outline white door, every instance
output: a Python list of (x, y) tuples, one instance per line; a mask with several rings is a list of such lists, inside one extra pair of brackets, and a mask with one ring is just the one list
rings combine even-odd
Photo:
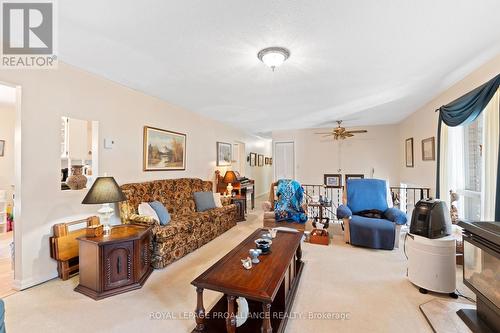
[(295, 163), (294, 142), (275, 142), (274, 147), (274, 157), (273, 161), (274, 167), (274, 177), (275, 181), (282, 179), (295, 179)]

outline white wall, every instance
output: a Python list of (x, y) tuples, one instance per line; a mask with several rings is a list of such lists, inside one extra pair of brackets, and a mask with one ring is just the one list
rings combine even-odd
[[(435, 196), (436, 166), (436, 161), (422, 161), (421, 148), (421, 140), (432, 136), (436, 137), (436, 146), (437, 144), (437, 128), (438, 114), (434, 111), (441, 106), (447, 104), (488, 81), (496, 75), (500, 73), (500, 54), (463, 79), (446, 90), (431, 101), (402, 121), (399, 125), (399, 143), (398, 147), (399, 153), (399, 170), (401, 182), (416, 185), (430, 187), (432, 196)], [(414, 154), (415, 168), (409, 168), (405, 167), (404, 150), (404, 139), (414, 137)]]
[(361, 173), (368, 177), (374, 169), (374, 178), (388, 179), (391, 184), (398, 184), (399, 178), (398, 155), (398, 132), (396, 124), (386, 126), (366, 126), (352, 129), (368, 129), (366, 134), (357, 134), (353, 137), (342, 141), (335, 141), (331, 138), (325, 138), (314, 133), (328, 131), (328, 129), (309, 129), (286, 131), (276, 131), (272, 133), (274, 141), (295, 141), (296, 179), (305, 184), (323, 184), (323, 176), (327, 173), (339, 173), (337, 169), (342, 168), (341, 174), (354, 174)]
[[(7, 198), (12, 198), (12, 186), (15, 182), (14, 177), (14, 137), (16, 113), (15, 112), (15, 105), (0, 105), (0, 140), (5, 140), (4, 156), (0, 158), (0, 190), (7, 190)], [(0, 86), (0, 89), (11, 89), (15, 95), (15, 89)]]
[[(248, 161), (246, 164), (246, 169), (247, 177), (255, 180), (255, 197), (267, 195), (269, 191), (270, 185), (272, 181), (272, 166), (264, 164), (262, 167), (256, 166), (250, 166)], [(246, 145), (246, 149), (247, 155), (251, 152), (259, 154), (264, 155), (264, 157), (272, 157), (272, 141), (267, 139), (260, 139), (262, 140), (253, 141)]]
[[(22, 139), (22, 215), (17, 217), (16, 242), (18, 234), (22, 235), (16, 249), (16, 280), (17, 287), (24, 288), (56, 276), (56, 263), (49, 256), (49, 238), (53, 223), (73, 217), (95, 213), (98, 207), (80, 205), (86, 191), (60, 191), (60, 117), (67, 116), (78, 119), (99, 121), (99, 172), (114, 176), (119, 184), (166, 178), (193, 177), (214, 180), (216, 149), (216, 141), (231, 142), (240, 141), (250, 145), (255, 139), (239, 130), (190, 112), (160, 100), (60, 62), (57, 70), (38, 70), (18, 71), (0, 70), (0, 81), (22, 86)], [(143, 129), (145, 125), (171, 130), (187, 134), (187, 171), (142, 172)], [(113, 149), (103, 149), (103, 138), (111, 138), (116, 142)]]

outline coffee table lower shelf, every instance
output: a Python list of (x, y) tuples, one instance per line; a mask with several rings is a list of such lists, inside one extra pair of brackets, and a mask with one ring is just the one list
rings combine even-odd
[[(272, 332), (281, 333), (285, 331), (286, 324), (290, 314), (304, 265), (304, 262), (300, 261), (296, 263), (296, 275), (287, 293), (286, 288), (285, 279), (284, 279), (274, 301), (271, 303), (270, 314)], [(219, 300), (206, 315), (204, 321), (204, 330), (200, 331), (193, 329), (192, 333), (206, 332), (207, 333), (217, 333), (226, 332), (226, 318), (228, 311), (227, 295), (223, 295)], [(263, 303), (246, 299), (249, 306), (249, 317), (245, 323), (241, 326), (236, 328), (236, 333), (250, 333), (261, 332), (263, 311)], [(235, 312), (239, 311), (236, 304)]]

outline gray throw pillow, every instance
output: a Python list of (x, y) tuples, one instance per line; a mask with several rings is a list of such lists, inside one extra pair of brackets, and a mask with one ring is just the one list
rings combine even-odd
[(196, 211), (198, 212), (202, 212), (207, 210), (216, 208), (214, 197), (212, 192), (194, 192), (194, 198), (196, 206)]

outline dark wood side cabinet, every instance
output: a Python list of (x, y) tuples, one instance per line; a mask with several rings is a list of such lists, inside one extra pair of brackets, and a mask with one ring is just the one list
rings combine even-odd
[(75, 290), (97, 300), (132, 290), (141, 288), (152, 272), (150, 247), (151, 237), (151, 227), (130, 224), (111, 227), (111, 235), (95, 237), (79, 237), (79, 253), (80, 281)]
[(246, 196), (243, 196), (237, 195), (231, 198), (231, 202), (236, 205), (237, 209), (237, 222), (241, 222), (246, 220), (247, 204), (246, 200), (247, 202)]

